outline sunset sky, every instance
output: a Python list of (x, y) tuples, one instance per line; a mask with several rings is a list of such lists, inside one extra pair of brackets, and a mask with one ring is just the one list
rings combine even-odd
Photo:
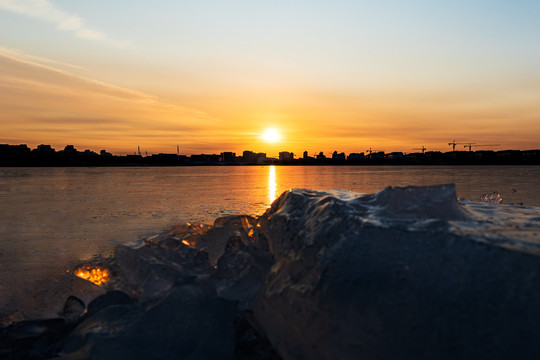
[[(183, 154), (254, 151), (277, 155), (278, 151), (309, 152), (363, 152), (370, 147), (377, 150), (413, 152), (424, 145), (429, 150), (450, 151), (449, 141), (500, 144), (492, 149), (540, 149), (540, 1), (428, 0), (327, 1), (313, 0), (160, 0), (150, 1), (0, 0), (0, 143), (37, 145), (45, 142), (59, 150), (72, 143), (77, 149), (108, 150), (116, 154), (134, 153), (138, 146), (149, 153), (175, 153), (177, 144)], [(279, 132), (281, 138), (272, 144), (262, 136), (270, 127)]]

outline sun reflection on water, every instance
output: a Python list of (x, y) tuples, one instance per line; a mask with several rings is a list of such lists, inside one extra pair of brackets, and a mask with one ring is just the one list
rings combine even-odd
[(276, 196), (276, 172), (275, 167), (276, 166), (272, 165), (268, 167), (269, 169), (269, 176), (268, 191), (269, 205), (275, 200)]

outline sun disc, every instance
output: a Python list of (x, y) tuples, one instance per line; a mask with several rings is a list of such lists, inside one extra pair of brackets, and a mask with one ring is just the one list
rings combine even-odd
[(267, 129), (263, 135), (263, 139), (267, 142), (272, 142), (270, 143), (277, 142), (280, 138), (281, 137), (279, 133), (276, 129)]

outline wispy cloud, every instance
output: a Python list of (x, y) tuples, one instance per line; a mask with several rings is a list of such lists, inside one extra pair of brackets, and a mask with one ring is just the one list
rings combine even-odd
[(69, 64), (61, 63), (51, 60), (26, 54), (22, 52), (8, 48), (0, 47), (0, 64), (6, 71), (0, 78), (6, 81), (10, 78), (15, 78), (21, 74), (26, 74), (20, 78), (27, 78), (36, 81), (46, 83), (48, 78), (55, 79), (54, 83), (64, 86), (74, 86), (73, 83), (83, 84), (85, 88), (90, 88), (101, 93), (106, 93), (117, 97), (132, 98), (151, 102), (155, 102), (155, 97), (135, 90), (124, 88), (95, 80), (73, 75), (66, 71), (44, 64), (48, 62), (53, 64), (60, 65), (69, 66)]
[(186, 151), (192, 146), (208, 138), (214, 139), (222, 136), (216, 119), (198, 109), (172, 104), (152, 95), (75, 75), (35, 61), (27, 56), (22, 56), (13, 51), (4, 51), (0, 48), (0, 115), (1, 142), (37, 144), (45, 141), (56, 147), (62, 147), (69, 143), (82, 147), (98, 149), (104, 148), (118, 152), (123, 152), (141, 143), (157, 152), (173, 151), (180, 142)]
[(74, 33), (77, 37), (89, 40), (102, 42), (117, 47), (127, 47), (129, 44), (123, 41), (119, 41), (111, 38), (99, 31), (86, 27), (83, 20), (80, 16), (66, 12), (58, 8), (47, 0), (0, 0), (0, 8), (30, 17), (38, 19), (56, 24), (57, 30), (66, 31)]

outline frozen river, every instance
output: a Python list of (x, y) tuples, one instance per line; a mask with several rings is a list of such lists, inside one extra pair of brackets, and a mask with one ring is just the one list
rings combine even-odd
[(195, 222), (212, 223), (216, 217), (234, 214), (262, 214), (279, 194), (290, 188), (307, 188), (321, 190), (347, 190), (363, 193), (374, 193), (388, 186), (427, 185), (455, 183), (458, 196), (476, 202), (482, 194), (498, 191), (506, 204), (540, 206), (540, 166), (452, 166), (414, 167), (382, 166), (373, 167), (325, 166), (230, 166), (224, 167), (62, 168), (0, 168), (0, 199), (2, 203), (0, 218), (0, 310), (23, 291), (26, 295), (35, 282), (63, 271), (65, 267), (98, 254), (109, 255), (116, 245), (136, 240), (178, 223)]

